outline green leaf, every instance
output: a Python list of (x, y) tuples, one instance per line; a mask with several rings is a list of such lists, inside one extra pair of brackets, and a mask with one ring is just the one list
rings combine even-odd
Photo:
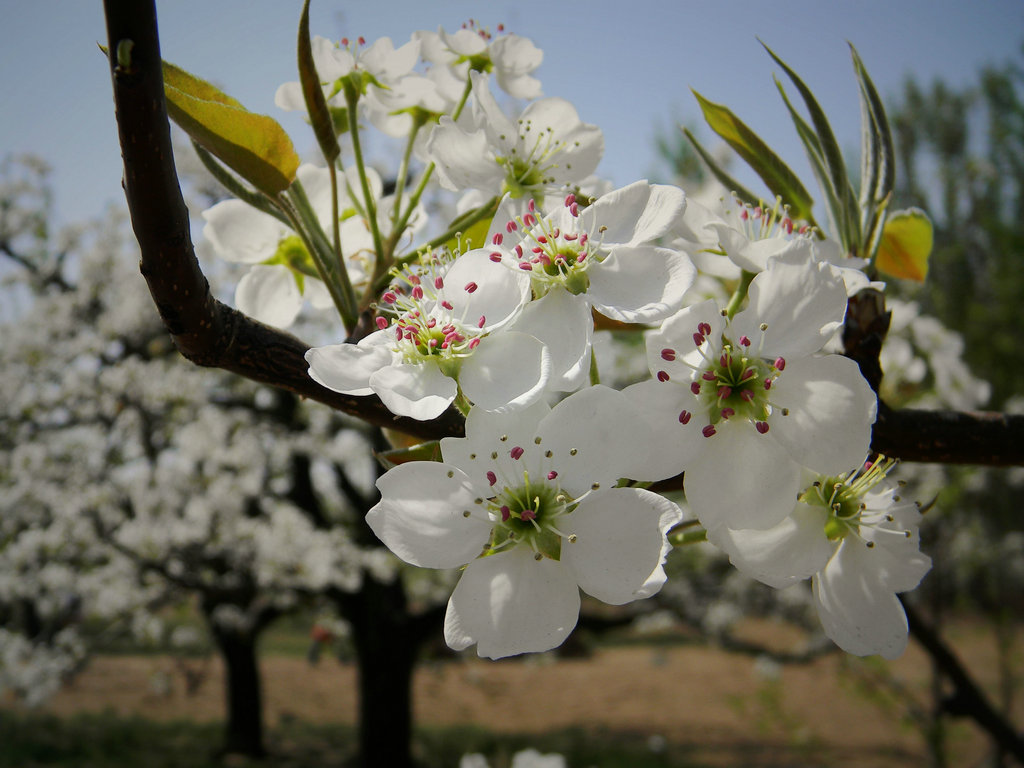
[[(447, 241), (445, 245), (452, 254), (461, 255), (471, 249), (484, 247), (486, 243), (486, 238), (494, 216), (488, 216), (472, 224), (458, 235)], [(454, 222), (452, 226), (458, 226)]]
[(810, 115), (829, 177), (839, 209), (832, 212), (839, 229), (846, 232), (847, 236), (843, 244), (851, 252), (859, 251), (860, 239), (859, 212), (854, 194), (848, 178), (842, 154), (826, 116), (810, 90), (789, 66), (762, 42), (764, 48), (778, 65), (782, 68), (799, 92)]
[(790, 101), (779, 78), (773, 78), (784, 104), (789, 112), (799, 137), (804, 145), (805, 152), (826, 203), (826, 211), (831, 231), (845, 244), (848, 238), (844, 229), (845, 221), (836, 219), (836, 211), (840, 210), (837, 197), (827, 170), (819, 141), (814, 131), (797, 111)]
[(851, 54), (860, 89), (863, 139), (862, 150), (862, 177), (860, 201), (863, 241), (867, 248), (866, 257), (871, 258), (871, 246), (878, 238), (878, 231), (884, 222), (884, 211), (895, 182), (895, 166), (893, 138), (883, 104), (856, 50), (851, 44)]
[(726, 107), (710, 102), (694, 90), (693, 92), (709, 125), (722, 139), (726, 141), (761, 178), (771, 191), (789, 205), (792, 218), (807, 219), (811, 216), (812, 199), (795, 174), (758, 136)]
[(311, 125), (322, 152), (328, 164), (332, 164), (340, 154), (340, 148), (332, 115), (328, 108), (323, 92), (320, 79), (313, 60), (309, 30), (309, 8), (310, 0), (305, 0), (300, 21), (297, 51), (300, 81)]
[(884, 227), (876, 258), (875, 265), (878, 270), (893, 277), (923, 282), (928, 272), (928, 262), (933, 246), (933, 229), (931, 221), (925, 212), (915, 208), (895, 212), (888, 217)]
[(721, 168), (710, 153), (702, 146), (688, 129), (684, 126), (682, 131), (718, 181), (742, 201), (751, 205), (757, 205), (760, 201), (759, 197), (753, 194)]
[(294, 179), (300, 161), (285, 130), (271, 117), (250, 112), (237, 101), (207, 82), (167, 62), (162, 63), (168, 114), (197, 143), (262, 192), (274, 197), (287, 188)]

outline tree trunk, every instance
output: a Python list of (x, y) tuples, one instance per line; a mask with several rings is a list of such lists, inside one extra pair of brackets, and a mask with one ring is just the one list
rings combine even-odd
[(411, 751), (412, 731), (412, 675), (418, 649), (430, 630), (439, 626), (443, 611), (431, 611), (419, 616), (410, 614), (401, 580), (383, 584), (366, 572), (362, 588), (358, 592), (338, 595), (339, 608), (351, 625), (357, 657), (359, 694), (359, 737), (360, 765), (365, 767), (411, 768), (413, 764)]
[(225, 664), (225, 691), (227, 710), (224, 736), (223, 753), (230, 753), (259, 758), (266, 755), (263, 737), (263, 716), (261, 682), (256, 653), (256, 632), (235, 628), (223, 628), (210, 620), (209, 625)]

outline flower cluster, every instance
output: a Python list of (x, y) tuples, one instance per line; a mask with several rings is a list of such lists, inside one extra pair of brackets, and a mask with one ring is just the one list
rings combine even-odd
[[(899, 501), (885, 475), (892, 465), (869, 454), (877, 398), (855, 362), (829, 350), (845, 318), (848, 296), (884, 288), (811, 222), (797, 220), (783, 200), (757, 205), (730, 197), (721, 206), (701, 206), (676, 187), (640, 181), (612, 190), (593, 176), (603, 153), (603, 134), (564, 99), (543, 96), (534, 74), (543, 56), (529, 40), (473, 23), (457, 31), (418, 32), (406, 43), (313, 39), (312, 56), (328, 107), (350, 133), (355, 160), (340, 177), (304, 166), (280, 216), (242, 221), (233, 201), (205, 212), (210, 247), (226, 258), (255, 265), (238, 286), (238, 305), (273, 324), (286, 325), (296, 317), (303, 296), (338, 307), (348, 332), (346, 342), (314, 347), (306, 353), (310, 377), (331, 390), (351, 396), (376, 396), (397, 417), (427, 421), (455, 407), (465, 418), (465, 437), (441, 439), (434, 461), (397, 460), (376, 484), (382, 495), (366, 522), (398, 558), (419, 567), (463, 570), (448, 604), (445, 635), (450, 646), (493, 658), (553, 648), (576, 624), (581, 592), (617, 606), (659, 591), (671, 545), (683, 542), (683, 509), (646, 486), (685, 475), (686, 527), (697, 526), (740, 570), (776, 588), (810, 577), (825, 632), (853, 653), (898, 654), (907, 635), (897, 593), (915, 587), (931, 563), (917, 551), (917, 510)], [(603, 327), (644, 336), (648, 375), (619, 390), (602, 385), (594, 338)], [(363, 158), (358, 133), (365, 122), (408, 142), (390, 194)], [(420, 203), (426, 191), (459, 193), (448, 225), (427, 220)], [(297, 82), (278, 90), (279, 107), (314, 111)], [(727, 289), (725, 302), (695, 296), (697, 276)], [(491, 91), (496, 86), (527, 104), (510, 115)]]

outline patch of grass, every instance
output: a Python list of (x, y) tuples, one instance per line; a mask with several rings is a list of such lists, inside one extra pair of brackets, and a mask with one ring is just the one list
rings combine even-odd
[[(268, 732), (266, 741), (271, 756), (262, 762), (233, 756), (221, 758), (216, 754), (221, 738), (221, 725), (187, 722), (154, 722), (139, 718), (120, 718), (112, 714), (84, 714), (69, 718), (0, 710), (0, 768), (187, 768), (347, 768), (352, 765), (357, 745), (353, 727), (288, 721)], [(641, 735), (571, 729), (542, 735), (495, 734), (475, 727), (417, 729), (413, 751), (422, 768), (456, 768), (462, 755), (472, 752), (484, 753), (492, 768), (509, 768), (513, 754), (527, 748), (563, 754), (572, 768), (698, 768), (679, 751), (653, 751), (646, 737)]]

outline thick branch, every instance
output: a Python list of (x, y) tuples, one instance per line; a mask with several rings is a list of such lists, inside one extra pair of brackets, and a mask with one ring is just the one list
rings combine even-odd
[(1024, 466), (1024, 416), (990, 412), (929, 411), (908, 409), (893, 410), (880, 402), (878, 419), (873, 429), (872, 449), (887, 456), (897, 457), (905, 461), (1002, 466)]
[(924, 621), (913, 607), (903, 601), (911, 635), (918, 641), (954, 686), (954, 693), (943, 705), (948, 714), (971, 717), (981, 727), (1005, 750), (1024, 764), (1024, 736), (1016, 731), (1009, 722), (996, 711), (982, 691), (977, 687), (957, 657), (945, 644), (939, 635)]
[[(304, 354), (310, 347), (291, 335), (259, 323), (214, 299), (197, 260), (190, 240), (188, 213), (181, 194), (174, 164), (163, 86), (154, 0), (105, 0), (111, 72), (124, 171), (123, 181), (135, 235), (141, 247), (141, 269), (163, 321), (181, 354), (195, 364), (222, 368), (251, 379), (289, 390), (371, 423), (427, 438), (462, 434), (462, 418), (453, 411), (430, 423), (393, 416), (377, 397), (353, 397), (329, 391), (309, 378)], [(118, 51), (129, 54), (129, 61), (118, 64)]]

